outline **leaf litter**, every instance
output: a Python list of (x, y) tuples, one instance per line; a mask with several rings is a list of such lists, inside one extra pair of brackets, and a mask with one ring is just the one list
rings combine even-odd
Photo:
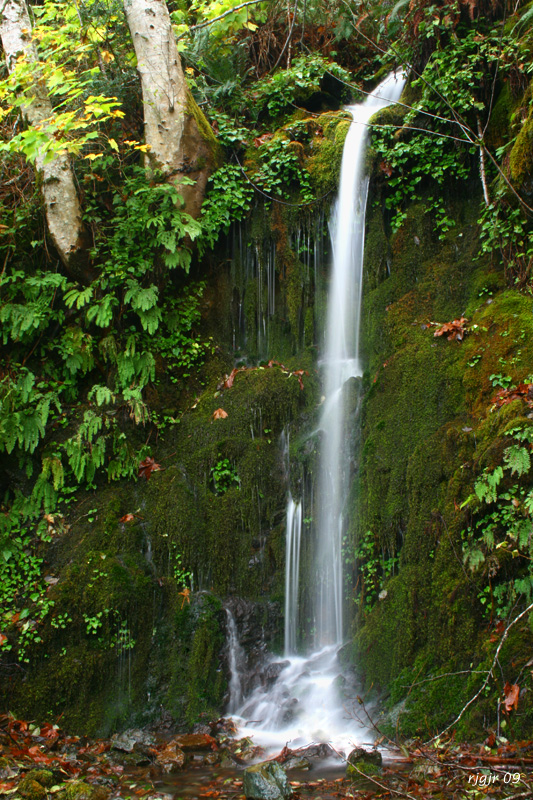
[[(28, 776), (38, 778), (46, 769), (54, 783), (45, 790), (48, 796), (59, 794), (74, 782), (86, 787), (88, 800), (112, 800), (142, 798), (149, 800), (216, 798), (220, 800), (244, 800), (242, 773), (247, 764), (267, 759), (264, 753), (250, 738), (235, 739), (236, 730), (232, 719), (221, 719), (207, 726), (211, 733), (170, 734), (168, 730), (137, 730), (117, 735), (108, 740), (71, 736), (49, 722), (40, 725), (5, 714), (0, 717), (0, 796), (16, 795), (23, 779)], [(533, 797), (533, 740), (511, 744), (491, 731), (482, 744), (458, 744), (452, 736), (430, 744), (411, 740), (385, 753), (385, 763), (379, 775), (350, 778), (345, 775), (343, 766), (328, 772), (315, 764), (311, 773), (288, 772), (294, 800), (337, 800), (341, 798), (393, 800), (400, 797), (421, 800), (494, 800)], [(518, 685), (505, 684), (503, 703), (508, 714), (517, 709), (519, 692)], [(287, 744), (274, 759), (283, 762), (296, 753)]]

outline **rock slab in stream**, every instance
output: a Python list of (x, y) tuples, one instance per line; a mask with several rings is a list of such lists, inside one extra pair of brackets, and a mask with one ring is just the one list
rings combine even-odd
[(382, 763), (382, 756), (380, 752), (376, 750), (371, 751), (358, 747), (350, 752), (347, 761), (347, 776), (356, 779), (365, 776), (372, 776), (380, 774)]
[(270, 761), (257, 764), (244, 770), (243, 785), (243, 790), (247, 800), (287, 800), (292, 797), (292, 791), (285, 770), (276, 761)]

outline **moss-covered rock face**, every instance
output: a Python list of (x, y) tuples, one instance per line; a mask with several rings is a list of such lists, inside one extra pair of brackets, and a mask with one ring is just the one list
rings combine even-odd
[[(457, 226), (439, 241), (423, 201), (409, 209), (405, 225), (393, 236), (388, 235), (377, 193), (368, 219), (362, 340), (368, 368), (362, 420), (362, 451), (352, 525), (356, 551), (360, 553), (355, 657), (368, 683), (391, 692), (392, 705), (408, 696), (389, 723), (405, 734), (433, 734), (450, 722), (480, 685), (476, 675), (451, 676), (409, 689), (421, 677), (467, 670), (472, 663), (487, 664), (490, 615), (483, 615), (480, 583), (463, 564), (463, 531), (470, 523), (470, 511), (460, 508), (486, 466), (493, 470), (502, 460), (505, 433), (515, 425), (524, 424), (524, 409), (520, 401), (497, 410), (492, 405), (496, 375), (508, 375), (516, 385), (526, 378), (533, 362), (533, 322), (530, 299), (513, 290), (501, 290), (502, 276), (477, 258), (477, 201), (456, 199), (448, 204)], [(438, 325), (466, 315), (470, 329), (463, 343), (434, 337)], [(480, 724), (479, 706), (462, 728), (464, 733)], [(514, 723), (516, 730), (525, 729), (531, 710), (525, 710), (525, 716)], [(523, 664), (521, 653), (510, 645), (515, 657)], [(531, 641), (530, 631), (520, 633)]]
[(530, 111), (529, 115), (523, 124), (510, 153), (509, 162), (510, 170), (513, 181), (517, 187), (528, 194), (531, 194), (533, 190), (533, 112)]
[[(66, 728), (99, 735), (130, 724), (143, 724), (157, 717), (162, 706), (179, 725), (189, 726), (199, 719), (219, 715), (226, 690), (225, 663), (226, 616), (221, 602), (229, 595), (240, 595), (259, 605), (269, 602), (268, 617), (274, 614), (271, 598), (283, 599), (284, 508), (288, 482), (279, 445), (282, 429), (302, 424), (315, 406), (318, 382), (310, 355), (302, 353), (297, 365), (309, 373), (303, 377), (277, 365), (243, 370), (235, 374), (231, 388), (217, 389), (226, 376), (227, 363), (217, 355), (205, 367), (205, 387), (194, 402), (185, 395), (169, 413), (181, 418), (180, 424), (169, 427), (154, 445), (154, 456), (162, 468), (134, 483), (99, 488), (76, 504), (68, 520), (71, 527), (51, 544), (46, 556), (53, 579), (48, 595), (55, 605), (40, 632), (44, 644), (33, 649), (24, 683), (15, 672), (2, 686), (5, 704), (16, 713), (41, 719), (61, 717)], [(268, 628), (273, 636), (281, 635), (281, 604), (277, 602), (277, 624)]]

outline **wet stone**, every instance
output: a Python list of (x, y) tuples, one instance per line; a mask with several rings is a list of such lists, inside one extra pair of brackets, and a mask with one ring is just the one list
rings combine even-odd
[(247, 800), (287, 800), (292, 797), (292, 791), (285, 770), (276, 761), (271, 761), (257, 764), (246, 769), (243, 774), (243, 789)]
[(287, 661), (277, 662), (268, 665), (263, 672), (262, 675), (263, 682), (268, 686), (274, 683), (279, 677), (281, 673), (284, 669), (290, 665), (290, 661), (286, 660)]
[(310, 760), (305, 757), (295, 756), (290, 758), (283, 762), (283, 768), (288, 771), (289, 770), (307, 770), (311, 769), (312, 765)]

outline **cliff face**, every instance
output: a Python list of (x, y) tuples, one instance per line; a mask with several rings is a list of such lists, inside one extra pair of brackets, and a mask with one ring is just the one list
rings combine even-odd
[[(485, 679), (471, 670), (489, 670), (493, 655), (489, 645), (504, 630), (523, 587), (528, 598), (527, 535), (519, 546), (512, 524), (531, 526), (523, 504), (530, 477), (504, 468), (497, 497), (483, 497), (479, 481), (507, 464), (514, 431), (530, 428), (530, 408), (522, 396), (509, 394), (502, 387), (527, 383), (533, 361), (531, 301), (525, 294), (503, 286), (503, 273), (486, 258), (479, 258), (478, 186), (453, 187), (445, 207), (456, 225), (440, 238), (428, 212), (431, 196), (410, 207), (403, 227), (394, 235), (387, 228), (377, 186), (368, 223), (363, 334), (368, 369), (362, 419), (362, 449), (352, 527), (356, 552), (360, 553), (354, 657), (361, 668), (367, 685), (385, 689), (394, 712), (386, 719), (405, 735), (432, 735), (454, 719)], [(504, 649), (505, 677), (511, 684), (522, 669), (532, 640), (527, 616), (510, 634)], [(463, 734), (492, 722), (502, 687), (495, 688), (489, 697), (477, 702), (460, 729)], [(520, 715), (508, 723), (517, 735), (528, 726), (532, 709), (526, 698)], [(456, 320), (456, 324), (440, 335), (444, 324)], [(504, 402), (494, 399), (499, 391)]]
[[(235, 608), (253, 668), (265, 649), (282, 649), (286, 494), (306, 498), (301, 593), (302, 620), (309, 611), (316, 466), (321, 437), (315, 432), (321, 396), (317, 357), (322, 341), (329, 266), (327, 219), (347, 126), (342, 114), (329, 113), (310, 120), (299, 113), (272, 138), (287, 136), (321, 201), (309, 207), (256, 203), (245, 224), (235, 226), (223, 246), (194, 266), (194, 277), (207, 281), (201, 302), (203, 336), (210, 342), (203, 366), (190, 376), (173, 375), (159, 356), (146, 399), (159, 424), (150, 431), (126, 422), (128, 444), (138, 449), (150, 440), (154, 461), (145, 465), (143, 478), (108, 485), (98, 478), (90, 491), (79, 494), (60, 522), (50, 521), (52, 541), (42, 545), (53, 611), (28, 647), (29, 663), (22, 669), (9, 665), (2, 687), (2, 704), (21, 715), (62, 717), (66, 727), (92, 734), (153, 720), (164, 710), (184, 726), (222, 711), (227, 689), (225, 604)], [(431, 734), (448, 725), (478, 689), (483, 677), (470, 670), (490, 670), (496, 638), (531, 595), (530, 562), (529, 444), (533, 439), (529, 389), (533, 367), (533, 320), (530, 294), (510, 283), (498, 258), (480, 254), (480, 179), (449, 180), (441, 198), (450, 225), (439, 226), (430, 181), (424, 183), (397, 231), (392, 230), (387, 165), (371, 154), (372, 183), (368, 207), (361, 337), (365, 370), (362, 387), (351, 387), (352, 428), (360, 447), (354, 456), (349, 536), (343, 553), (350, 582), (345, 607), (353, 629), (346, 653), (369, 687), (377, 688), (391, 709), (387, 722), (406, 734)], [(505, 681), (516, 683), (531, 655), (532, 635), (526, 616), (510, 632), (500, 656)], [(461, 730), (464, 734), (493, 723), (503, 686), (491, 683), (490, 694), (474, 705)], [(528, 116), (512, 150), (511, 167), (526, 185), (531, 153)], [(529, 692), (508, 727), (518, 737), (530, 723)], [(505, 104), (505, 87), (495, 108), (509, 129), (519, 101)], [(246, 153), (246, 168), (253, 174), (257, 148)]]

